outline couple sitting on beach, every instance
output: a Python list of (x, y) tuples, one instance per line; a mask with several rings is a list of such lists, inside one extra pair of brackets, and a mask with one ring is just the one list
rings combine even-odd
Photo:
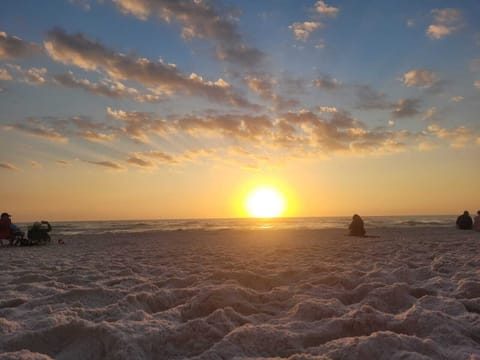
[(456, 224), (458, 229), (465, 230), (472, 230), (479, 231), (480, 233), (480, 209), (477, 213), (477, 217), (476, 215), (473, 221), (468, 211), (464, 211), (464, 213), (457, 218)]
[(20, 228), (11, 222), (11, 215), (5, 212), (0, 215), (0, 246), (3, 246), (3, 240), (8, 240), (10, 246), (15, 246), (19, 245), (21, 246), (38, 245), (50, 243), (51, 239), (49, 233), (52, 229), (52, 228), (48, 221), (35, 222), (32, 226), (29, 227), (27, 234), (27, 238), (24, 237), (25, 233), (20, 230)]

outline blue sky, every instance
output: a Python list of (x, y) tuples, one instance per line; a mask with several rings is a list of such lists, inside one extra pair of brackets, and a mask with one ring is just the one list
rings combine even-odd
[[(319, 169), (328, 168), (329, 185), (337, 183), (335, 194), (349, 194), (356, 181), (344, 179), (349, 168), (362, 167), (373, 173), (388, 171), (388, 163), (395, 162), (404, 174), (427, 167), (432, 169), (430, 178), (426, 174), (419, 187), (427, 188), (445, 172), (445, 162), (464, 178), (457, 186), (474, 187), (475, 164), (480, 148), (480, 22), (480, 3), (476, 1), (192, 1), (141, 0), (7, 1), (3, 1), (0, 16), (0, 147), (0, 175), (10, 180), (21, 201), (6, 203), (35, 217), (36, 211), (28, 208), (25, 189), (74, 187), (84, 193), (92, 182), (98, 182), (100, 197), (115, 198), (109, 180), (145, 181), (144, 189), (162, 187), (170, 192), (159, 192), (158, 199), (181, 203), (174, 212), (152, 209), (139, 217), (238, 216), (227, 204), (228, 192), (243, 187), (236, 182), (250, 183), (250, 179), (270, 179), (297, 189), (303, 181), (313, 187), (320, 178)], [(212, 171), (227, 179), (217, 205), (194, 212), (185, 194), (197, 186), (210, 187)], [(329, 191), (310, 189), (297, 195), (298, 210), (291, 215), (335, 215), (350, 211), (349, 206), (325, 208), (306, 205), (306, 198), (324, 196)], [(447, 181), (425, 197), (411, 203), (412, 212), (435, 212), (435, 208), (420, 205), (449, 191)], [(453, 197), (436, 212), (450, 212), (471, 200), (466, 190), (457, 204)], [(377, 200), (409, 181), (402, 176), (395, 176)], [(88, 218), (87, 209), (96, 203), (91, 199), (70, 216)], [(380, 186), (379, 179), (363, 173), (366, 183)], [(390, 213), (409, 212), (406, 205), (388, 208)], [(130, 218), (138, 215), (125, 212), (114, 216)], [(109, 217), (106, 209), (94, 217)], [(57, 178), (70, 179), (53, 186)], [(52, 210), (52, 216), (61, 217), (61, 211)], [(366, 204), (364, 199), (351, 208)], [(81, 177), (88, 171), (88, 180)]]

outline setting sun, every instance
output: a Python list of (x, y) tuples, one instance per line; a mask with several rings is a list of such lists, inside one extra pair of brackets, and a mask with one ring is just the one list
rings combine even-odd
[(267, 187), (262, 187), (254, 190), (247, 196), (246, 203), (246, 209), (248, 214), (253, 217), (260, 217), (265, 218), (276, 217), (281, 216), (284, 212), (286, 208), (286, 203), (283, 195), (277, 190), (273, 188)]

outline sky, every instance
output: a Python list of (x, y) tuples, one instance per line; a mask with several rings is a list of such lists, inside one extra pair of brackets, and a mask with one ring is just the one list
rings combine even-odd
[(262, 185), (281, 191), (287, 202), (285, 216), (349, 216), (354, 213), (365, 215), (452, 214), (480, 209), (478, 186), (480, 171), (480, 2), (476, 0), (453, 1), (441, 0), (403, 1), (398, 0), (260, 1), (80, 0), (40, 2), (36, 0), (4, 0), (0, 14), (0, 144), (1, 211), (11, 212), (13, 221), (48, 220), (137, 219), (247, 217), (243, 204), (250, 191)]

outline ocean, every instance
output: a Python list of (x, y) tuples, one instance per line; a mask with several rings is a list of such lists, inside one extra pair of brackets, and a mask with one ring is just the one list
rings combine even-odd
[[(280, 230), (287, 229), (312, 229), (347, 228), (351, 221), (351, 217), (294, 217), (288, 218), (254, 219), (250, 218), (210, 219), (175, 219), (153, 220), (124, 220), (102, 221), (67, 221), (51, 222), (53, 234), (57, 236), (80, 235), (92, 235), (122, 233), (136, 233), (162, 231), (174, 231), (193, 230), (210, 231), (227, 230), (276, 229)], [(363, 217), (366, 229), (400, 227), (398, 228), (419, 227), (455, 227), (456, 215), (442, 215), (420, 216), (381, 216)], [(30, 223), (18, 223), (21, 229), (26, 230)]]

